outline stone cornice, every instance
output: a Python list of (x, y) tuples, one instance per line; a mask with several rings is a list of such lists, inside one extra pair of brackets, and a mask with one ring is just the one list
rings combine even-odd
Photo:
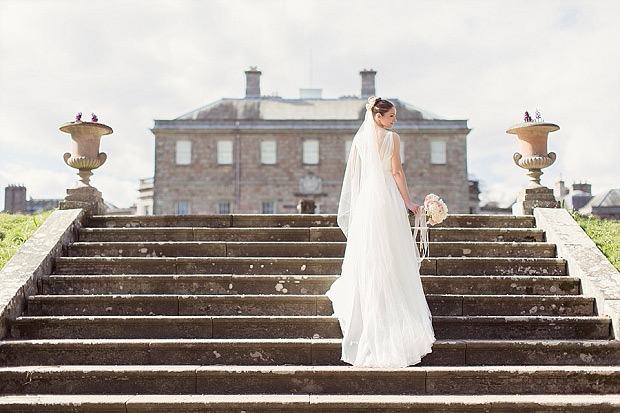
[[(327, 131), (354, 133), (360, 126), (360, 120), (257, 120), (231, 121), (160, 120), (155, 120), (154, 127), (150, 130), (155, 134), (162, 132), (168, 134), (180, 134), (210, 132), (241, 133), (245, 132), (266, 133), (286, 131), (297, 132), (329, 132)], [(467, 126), (467, 120), (417, 120), (415, 121), (399, 121), (394, 131), (398, 133), (414, 132), (419, 133), (462, 133), (467, 134), (470, 130)]]

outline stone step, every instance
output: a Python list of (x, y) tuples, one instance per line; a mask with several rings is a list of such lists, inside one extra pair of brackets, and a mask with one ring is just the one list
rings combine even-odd
[[(148, 227), (195, 227), (218, 228), (235, 227), (239, 228), (268, 227), (337, 227), (336, 214), (248, 214), (216, 215), (172, 215), (138, 216), (133, 215), (121, 216), (94, 216), (89, 219), (88, 226), (97, 228), (125, 228)], [(531, 222), (523, 220), (520, 225), (527, 225)]]
[[(347, 242), (339, 227), (292, 227), (220, 228), (180, 227), (134, 227), (132, 228), (84, 228), (79, 231), (78, 239), (82, 242), (144, 242), (167, 241), (200, 241), (273, 242), (310, 242), (314, 241), (339, 242)], [(429, 241), (434, 242), (459, 242), (468, 241), (491, 242), (545, 242), (543, 229), (527, 228), (448, 228), (437, 227), (429, 229)]]
[[(337, 278), (337, 275), (234, 275), (226, 274), (214, 275), (192, 274), (180, 275), (160, 274), (104, 275), (100, 274), (92, 275), (75, 274), (77, 275), (52, 275), (42, 280), (42, 294), (324, 294)], [(421, 278), (424, 290), (428, 294), (459, 294), (552, 295), (577, 295), (580, 291), (580, 281), (578, 277), (560, 276), (506, 276), (488, 275), (484, 276), (472, 275), (456, 276), (452, 275), (442, 276), (423, 276)]]
[[(67, 249), (67, 255), (73, 257), (186, 257), (190, 256), (199, 257), (213, 257), (217, 256), (244, 257), (343, 257), (346, 245), (344, 242), (231, 242), (206, 241), (170, 242), (162, 241), (160, 242), (76, 242)], [(555, 257), (555, 245), (550, 243), (539, 243), (533, 242), (525, 243), (493, 242), (431, 242), (429, 246), (429, 256), (434, 257), (525, 257), (548, 258)]]
[[(57, 339), (53, 340), (12, 340), (0, 342), (0, 366), (33, 365), (107, 365), (112, 364), (151, 365), (166, 364), (185, 365), (189, 364), (214, 365), (346, 365), (341, 359), (341, 339), (115, 339)], [(620, 365), (620, 340), (527, 340), (437, 340), (433, 345), (432, 351), (422, 359), (421, 366), (434, 365), (452, 366), (479, 365)]]
[[(55, 259), (55, 274), (191, 274), (195, 273), (210, 274), (301, 274), (316, 275), (340, 273), (342, 265), (343, 258), (277, 257), (178, 257), (174, 258), (152, 257), (60, 257)], [(518, 258), (496, 257), (491, 258), (471, 257), (437, 257), (424, 259), (420, 270), (421, 274), (432, 275), (496, 274), (501, 275), (564, 275), (566, 271), (566, 261), (560, 258)]]
[[(332, 302), (325, 295), (282, 295), (235, 295), (231, 294), (217, 295), (178, 295), (172, 294), (150, 295), (40, 295), (27, 297), (27, 315), (309, 315), (333, 315)], [(594, 298), (580, 296), (530, 295), (470, 295), (448, 294), (427, 294), (426, 298), (432, 314), (437, 315), (568, 315), (595, 315)]]
[[(113, 228), (138, 227), (286, 227), (337, 227), (336, 214), (274, 214), (270, 215), (264, 214), (235, 214), (233, 215), (188, 215), (184, 216), (174, 215), (140, 216), (131, 215), (125, 216), (94, 216), (89, 219), (88, 226), (92, 227)], [(437, 227), (512, 228), (531, 228), (535, 226), (534, 216), (451, 214)]]
[(18, 395), (0, 396), (0, 412), (21, 413), (30, 412), (67, 412), (69, 407), (71, 412), (99, 412), (114, 413), (167, 412), (234, 413), (245, 412), (276, 413), (330, 413), (337, 412), (360, 413), (390, 413), (403, 412), (434, 413), (477, 412), (527, 413), (545, 412), (572, 413), (594, 412), (599, 413), (617, 413), (620, 409), (620, 394), (574, 395), (569, 394), (523, 395), (386, 395), (366, 394), (362, 395), (300, 394), (266, 394), (244, 395), (242, 399), (237, 395), (180, 394), (174, 395), (64, 395)]
[(607, 394), (620, 393), (620, 366), (473, 366), (451, 367), (429, 366), (392, 369), (362, 368), (353, 368), (349, 366), (204, 366), (198, 365), (76, 366), (25, 366), (0, 368), (5, 394), (189, 394), (225, 394), (238, 395), (263, 393), (270, 394), (433, 394), (437, 395), (492, 394)]
[[(342, 338), (341, 331), (337, 318), (333, 316), (21, 316), (11, 323), (11, 339), (62, 338)], [(433, 316), (434, 333), (438, 339), (522, 339), (526, 338), (555, 339), (609, 339), (611, 322), (608, 317), (592, 316)]]

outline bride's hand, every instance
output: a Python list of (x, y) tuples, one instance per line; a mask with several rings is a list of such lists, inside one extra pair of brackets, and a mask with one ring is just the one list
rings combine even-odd
[(423, 210), (423, 207), (420, 205), (410, 202), (407, 206), (408, 209), (410, 210), (416, 215), (420, 214)]

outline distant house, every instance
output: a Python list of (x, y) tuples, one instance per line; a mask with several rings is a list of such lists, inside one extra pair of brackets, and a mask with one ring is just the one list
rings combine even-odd
[(609, 191), (593, 196), (590, 183), (573, 183), (570, 188), (566, 187), (564, 182), (560, 176), (554, 187), (554, 194), (565, 209), (577, 211), (586, 215), (590, 215), (606, 219), (620, 219), (620, 189), (610, 189)]
[(10, 185), (5, 188), (5, 208), (3, 213), (14, 214), (38, 214), (42, 212), (57, 208), (61, 199), (27, 199), (26, 192), (26, 187), (22, 185)]
[(606, 219), (611, 219), (620, 220), (620, 188), (615, 188), (591, 198), (579, 211), (581, 214), (591, 215)]
[[(300, 89), (300, 98), (292, 99), (262, 95), (260, 89), (260, 71), (253, 68), (246, 72), (246, 97), (239, 99), (225, 98), (173, 119), (157, 119), (152, 130), (155, 137), (155, 177), (140, 182), (140, 197), (137, 210), (139, 214), (296, 213), (300, 199), (314, 200), (317, 213), (337, 213), (343, 175), (354, 135), (364, 118), (367, 98), (375, 93), (375, 70), (360, 71), (362, 87), (359, 95), (323, 99), (321, 89)], [(398, 99), (390, 99), (396, 105), (398, 121), (394, 128), (401, 136), (401, 159), (414, 200), (419, 203), (427, 193), (436, 193), (444, 199), (454, 214), (471, 212), (471, 201), (476, 202), (475, 193), (471, 194), (467, 174), (466, 138), (470, 131), (466, 120), (442, 118), (414, 107)]]
[(562, 204), (565, 209), (577, 211), (588, 203), (592, 197), (591, 184), (579, 182), (580, 183), (573, 183), (570, 188), (566, 187), (564, 182), (560, 176), (554, 187), (554, 195), (558, 201)]

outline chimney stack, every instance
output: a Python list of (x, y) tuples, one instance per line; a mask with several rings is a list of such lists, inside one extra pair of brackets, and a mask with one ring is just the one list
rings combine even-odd
[(581, 181), (578, 183), (573, 183), (572, 186), (572, 191), (581, 191), (587, 194), (591, 195), (591, 184), (587, 183), (582, 183)]
[(26, 210), (27, 203), (26, 202), (26, 187), (22, 185), (10, 185), (5, 188), (5, 208), (4, 212), (9, 214), (24, 213)]
[(562, 198), (563, 197), (569, 193), (569, 189), (565, 187), (565, 182), (562, 177), (563, 176), (559, 175), (555, 184), (554, 192), (554, 196), (558, 199)]
[(251, 67), (249, 71), (245, 71), (246, 77), (246, 98), (256, 98), (261, 96), (260, 89), (260, 77), (262, 73), (255, 67)]
[(371, 96), (375, 96), (376, 91), (375, 90), (375, 76), (377, 72), (371, 69), (369, 70), (364, 69), (360, 73), (362, 79), (361, 98), (367, 98)]

